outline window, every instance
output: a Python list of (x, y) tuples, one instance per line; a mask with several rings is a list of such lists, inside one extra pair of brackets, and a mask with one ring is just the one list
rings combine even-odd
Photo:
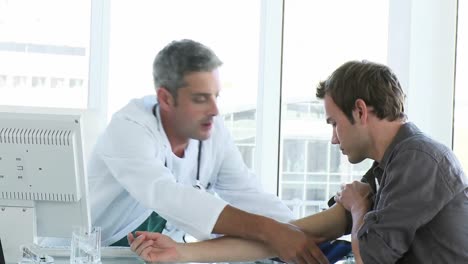
[(32, 82), (31, 86), (34, 88), (42, 89), (46, 87), (46, 77), (33, 76), (32, 78)]
[[(282, 86), (281, 139), (279, 189), (280, 196), (294, 211), (298, 217), (322, 209), (329, 197), (339, 189), (341, 183), (360, 178), (370, 165), (370, 161), (357, 165), (349, 164), (338, 148), (330, 143), (331, 129), (325, 122), (322, 102), (315, 100), (315, 86), (344, 61), (352, 59), (365, 59), (386, 63), (388, 16), (388, 1), (357, 1), (350, 3), (343, 1), (285, 1)], [(215, 51), (224, 63), (221, 69), (222, 88), (219, 103), (226, 125), (230, 130), (248, 167), (253, 171), (260, 161), (256, 152), (257, 93), (258, 87), (261, 8), (261, 1), (220, 1), (216, 0), (190, 1), (158, 1), (140, 0), (130, 3), (124, 1), (112, 2), (110, 28), (109, 83), (107, 112), (109, 117), (133, 98), (155, 93), (151, 76), (152, 63), (157, 52), (165, 45), (174, 39), (191, 38), (207, 45)], [(268, 177), (267, 181), (276, 181), (276, 174), (262, 172), (262, 181)], [(265, 86), (269, 94), (271, 86)], [(243, 20), (237, 19), (241, 12)], [(371, 7), (375, 12), (366, 12)], [(170, 25), (170, 30), (162, 25)], [(179, 9), (181, 5), (185, 6), (184, 10)], [(343, 23), (335, 21), (348, 21)]]
[(281, 144), (282, 165), (280, 169), (280, 196), (294, 211), (300, 217), (317, 212), (326, 206), (326, 201), (338, 191), (341, 183), (360, 178), (371, 165), (370, 160), (357, 165), (351, 165), (336, 146), (331, 145), (331, 127), (326, 124), (322, 102), (315, 99), (315, 88), (319, 81), (326, 79), (333, 70), (348, 60), (368, 60), (386, 63), (388, 30), (388, 1), (361, 0), (357, 1), (285, 1), (284, 12), (283, 72), (282, 81)]
[(109, 120), (111, 115), (126, 104), (130, 99), (155, 94), (152, 77), (152, 63), (158, 51), (171, 41), (189, 38), (209, 46), (219, 57), (223, 61), (223, 65), (220, 69), (220, 75), (222, 88), (219, 99), (220, 112), (224, 115), (224, 119), (243, 155), (246, 163), (252, 169), (254, 165), (255, 137), (256, 127), (256, 106), (258, 82), (260, 13), (260, 1), (243, 0), (237, 1), (201, 0), (197, 1), (187, 0), (175, 0), (171, 1), (159, 0), (139, 0), (137, 1), (116, 1), (111, 4), (110, 24), (111, 30), (109, 43), (110, 47), (109, 62), (109, 81), (107, 115)]
[(456, 69), (455, 92), (455, 102), (454, 125), (454, 150), (462, 165), (466, 174), (468, 169), (468, 124), (464, 115), (468, 112), (468, 78), (466, 74), (468, 71), (468, 51), (467, 47), (468, 43), (468, 5), (466, 1), (458, 1), (458, 29)]
[[(235, 142), (238, 147), (247, 166), (248, 166), (252, 171), (255, 165), (255, 149), (256, 117), (256, 113), (255, 109), (249, 109), (249, 110), (225, 114), (225, 120), (228, 120), (229, 125), (227, 125), (231, 132), (234, 137)], [(255, 108), (255, 105), (250, 106)]]
[[(442, 23), (427, 23), (452, 10), (450, 0), (443, 3), (377, 0), (331, 1), (291, 0), (239, 0), (235, 1), (205, 0), (137, 0), (133, 1), (29, 0), (0, 0), (0, 104), (86, 108), (88, 98), (88, 78), (88, 68), (90, 33), (90, 5), (102, 6), (103, 10), (93, 8), (93, 14), (102, 15), (105, 26), (92, 25), (95, 32), (107, 34), (107, 21), (110, 26), (109, 38), (104, 41), (93, 41), (93, 51), (102, 55), (104, 61), (93, 61), (92, 66), (108, 65), (104, 72), (92, 71), (91, 76), (97, 75), (105, 80), (105, 85), (96, 84), (89, 96), (105, 104), (97, 104), (105, 114), (101, 118), (102, 124), (116, 111), (133, 98), (154, 93), (152, 77), (152, 63), (157, 51), (174, 39), (191, 38), (207, 45), (216, 52), (224, 63), (221, 69), (222, 90), (219, 102), (225, 123), (230, 130), (246, 163), (252, 170), (261, 167), (258, 171), (268, 191), (277, 192), (298, 217), (320, 211), (330, 196), (340, 189), (340, 183), (360, 178), (370, 165), (369, 161), (352, 165), (330, 141), (331, 127), (326, 124), (322, 102), (315, 99), (315, 86), (344, 61), (366, 59), (387, 64), (393, 67), (404, 87), (413, 89), (408, 96), (412, 120), (436, 120), (436, 124), (428, 127), (438, 129), (440, 120), (451, 120), (451, 118), (433, 118), (428, 109), (440, 110), (440, 105), (424, 102), (426, 109), (414, 103), (427, 94), (428, 85), (447, 89), (425, 76), (440, 72), (434, 65), (440, 65), (446, 56), (436, 52), (440, 46), (438, 41), (448, 39), (439, 33), (451, 28)], [(454, 149), (464, 166), (468, 168), (468, 125), (462, 121), (462, 113), (468, 111), (468, 80), (463, 73), (468, 72), (467, 49), (467, 10), (466, 3), (459, 1), (457, 67), (455, 100)], [(280, 119), (280, 135), (278, 140), (278, 125), (266, 119)], [(397, 32), (389, 43), (389, 27)], [(280, 143), (280, 153), (270, 151)], [(389, 23), (389, 9), (398, 14), (393, 16)], [(103, 54), (109, 51), (109, 62)], [(441, 28), (426, 28), (438, 24)], [(452, 106), (444, 101), (443, 106)], [(439, 95), (433, 101), (439, 102)]]
[(77, 89), (81, 89), (84, 85), (84, 80), (82, 79), (76, 79), (72, 78), (68, 80), (70, 81), (69, 82), (68, 87), (70, 88)]
[[(46, 0), (42, 1), (26, 0), (12, 1), (0, 0), (0, 53), (0, 87), (1, 91), (0, 104), (34, 106), (77, 108), (86, 108), (88, 91), (87, 83), (89, 66), (88, 61), (90, 34), (90, 1), (72, 0), (65, 1), (57, 0)], [(69, 89), (68, 78), (74, 78), (82, 80), (82, 84), (76, 89)]]
[[(220, 96), (220, 106), (224, 114), (237, 113), (233, 118), (233, 123), (252, 120), (256, 117), (250, 113), (255, 109), (258, 76), (259, 18), (260, 1), (237, 1), (199, 0), (201, 1), (179, 0), (169, 1), (139, 0), (130, 2), (126, 1), (120, 1), (112, 2), (110, 26), (112, 30), (110, 36), (108, 112), (109, 116), (122, 107), (132, 98), (155, 94), (152, 77), (152, 63), (158, 51), (171, 41), (187, 38), (200, 42), (210, 47), (220, 58), (224, 63), (221, 69), (222, 90)], [(242, 19), (238, 18), (242, 13)]]
[(284, 172), (289, 173), (293, 172), (297, 173), (299, 172), (304, 173), (305, 167), (305, 156), (306, 152), (305, 147), (305, 141), (298, 139), (289, 139), (284, 141), (284, 146), (283, 155), (284, 153), (283, 164)]
[(7, 76), (5, 75), (0, 75), (0, 89), (2, 88), (6, 88), (7, 86)]

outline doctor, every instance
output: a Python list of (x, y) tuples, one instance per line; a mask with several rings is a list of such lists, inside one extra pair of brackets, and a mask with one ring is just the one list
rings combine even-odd
[(218, 70), (222, 63), (208, 47), (191, 40), (172, 41), (156, 55), (153, 66), (153, 73), (156, 95), (132, 100), (112, 117), (111, 122), (98, 140), (91, 157), (88, 167), (92, 220), (93, 226), (102, 226), (102, 245), (128, 245), (126, 234), (138, 230), (161, 232), (169, 235), (177, 241), (185, 241), (192, 236), (198, 239), (209, 239), (213, 233), (223, 234), (261, 241), (271, 246), (284, 261), (300, 263), (327, 263), (326, 259), (316, 245), (314, 239), (287, 221), (292, 220), (292, 213), (276, 196), (262, 192), (258, 179), (247, 168), (229, 133), (218, 114), (217, 99), (220, 89)]

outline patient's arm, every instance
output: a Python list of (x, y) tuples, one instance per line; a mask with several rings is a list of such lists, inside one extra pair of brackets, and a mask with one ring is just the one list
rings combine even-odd
[(315, 214), (293, 221), (292, 223), (308, 234), (315, 238), (319, 241), (327, 241), (335, 239), (345, 234), (347, 225), (346, 210), (341, 204), (337, 203), (330, 208)]
[[(257, 260), (272, 257), (275, 255), (274, 251), (261, 242), (226, 236), (210, 240), (202, 241), (194, 243), (177, 243), (168, 237), (159, 233), (137, 232), (137, 236), (136, 240), (130, 233), (128, 237), (132, 250), (136, 252), (140, 257), (146, 261), (155, 262), (235, 262)], [(317, 242), (321, 242), (334, 239), (344, 234), (346, 227), (346, 217), (345, 210), (339, 203), (330, 208), (322, 212), (291, 222), (310, 236)]]
[(170, 238), (159, 233), (141, 232), (137, 232), (137, 239), (130, 234), (128, 236), (129, 242), (133, 251), (146, 261), (153, 262), (234, 262), (256, 260), (274, 256), (273, 251), (260, 242), (232, 237), (222, 237), (214, 239), (192, 243), (176, 243)]

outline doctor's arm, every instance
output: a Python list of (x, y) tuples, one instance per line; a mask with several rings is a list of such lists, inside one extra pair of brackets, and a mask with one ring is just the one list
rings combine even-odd
[[(212, 233), (226, 234), (224, 235), (239, 237), (243, 238), (247, 241), (252, 240), (259, 242), (258, 245), (266, 245), (269, 251), (262, 251), (270, 253), (266, 255), (277, 255), (284, 261), (288, 262), (305, 263), (329, 263), (317, 245), (315, 238), (305, 233), (298, 227), (292, 224), (279, 222), (273, 219), (243, 211), (229, 205), (227, 205), (219, 216)], [(249, 259), (259, 259), (257, 257)]]
[[(332, 240), (337, 238), (345, 234), (347, 225), (346, 210), (341, 204), (337, 203), (328, 209), (312, 215), (296, 220), (292, 221), (289, 225), (290, 227), (301, 229), (299, 230), (305, 233), (310, 237), (313, 238), (315, 242), (320, 242)], [(269, 230), (262, 231), (262, 226), (257, 226), (257, 232), (267, 232)], [(218, 219), (218, 223), (223, 220), (220, 215), (220, 219)], [(287, 237), (285, 242), (289, 242)], [(229, 218), (233, 220), (233, 217)], [(268, 220), (272, 219), (266, 218)], [(249, 234), (244, 234), (247, 236)], [(268, 227), (264, 228), (268, 229)]]

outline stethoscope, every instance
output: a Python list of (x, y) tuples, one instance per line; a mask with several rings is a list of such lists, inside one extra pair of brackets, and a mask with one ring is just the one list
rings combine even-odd
[[(192, 186), (195, 188), (201, 190), (207, 190), (205, 189), (209, 187), (209, 182), (206, 188), (202, 185), (200, 181), (200, 168), (202, 149), (202, 142), (203, 141), (199, 140), (198, 149), (197, 164), (197, 168), (195, 185)], [(157, 114), (156, 109), (158, 107), (158, 103), (156, 103), (152, 109), (152, 112), (155, 117), (157, 119), (158, 129), (159, 127), (159, 118)], [(167, 160), (166, 158), (164, 165), (167, 169)]]
[[(210, 183), (208, 183), (206, 188), (201, 184), (200, 179), (200, 168), (202, 149), (202, 142), (203, 141), (199, 140), (198, 148), (197, 165), (196, 180), (195, 185), (192, 186), (196, 189), (202, 190), (206, 190), (210, 185)], [(188, 243), (198, 241), (194, 237), (186, 233), (182, 236), (182, 238), (183, 242)], [(158, 116), (156, 112), (156, 109), (158, 106), (157, 102), (152, 109), (152, 112), (157, 122), (158, 128), (159, 130), (159, 120)], [(167, 159), (165, 159), (165, 161), (164, 165), (167, 169)]]

